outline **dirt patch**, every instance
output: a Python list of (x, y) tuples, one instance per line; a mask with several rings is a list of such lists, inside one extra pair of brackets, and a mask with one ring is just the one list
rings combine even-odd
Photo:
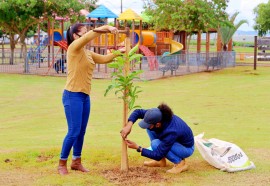
[(112, 183), (118, 185), (139, 185), (153, 183), (160, 183), (164, 182), (168, 183), (168, 178), (163, 177), (158, 171), (157, 169), (152, 169), (145, 167), (133, 167), (129, 168), (129, 171), (125, 172), (121, 171), (118, 167), (118, 170), (117, 168), (109, 170), (104, 170), (102, 173), (106, 179), (107, 179)]
[(13, 169), (15, 170), (7, 171), (0, 171), (0, 185), (11, 186), (26, 186), (34, 185), (35, 180), (39, 179), (42, 175), (39, 173), (33, 173), (25, 171), (21, 169)]
[(49, 160), (53, 158), (55, 156), (51, 155), (40, 155), (38, 156), (36, 161), (39, 162), (44, 162)]
[(6, 163), (10, 163), (12, 161), (9, 159), (5, 159), (4, 162)]

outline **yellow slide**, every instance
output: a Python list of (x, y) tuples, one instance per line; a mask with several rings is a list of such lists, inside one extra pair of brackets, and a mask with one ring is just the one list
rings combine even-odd
[(183, 49), (183, 45), (180, 43), (173, 40), (171, 40), (171, 54), (170, 52), (171, 56), (173, 54), (179, 54), (182, 49)]

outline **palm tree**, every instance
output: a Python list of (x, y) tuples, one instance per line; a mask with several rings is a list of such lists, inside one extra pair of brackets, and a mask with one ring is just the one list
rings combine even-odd
[(231, 22), (232, 26), (226, 26), (228, 25), (220, 26), (218, 29), (218, 33), (219, 33), (221, 37), (221, 41), (223, 46), (223, 51), (227, 51), (227, 45), (230, 41), (232, 38), (234, 34), (242, 24), (247, 23), (248, 25), (248, 21), (246, 19), (242, 20), (241, 20), (236, 24), (234, 24), (234, 22), (236, 18), (239, 13), (240, 12), (235, 12), (231, 17), (229, 21)]

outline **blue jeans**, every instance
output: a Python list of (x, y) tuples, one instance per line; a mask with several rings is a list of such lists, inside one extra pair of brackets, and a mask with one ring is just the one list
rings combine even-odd
[(65, 112), (68, 128), (68, 130), (67, 134), (64, 139), (62, 147), (61, 156), (60, 158), (63, 160), (67, 160), (70, 153), (72, 146), (73, 148), (73, 158), (77, 158), (81, 157), (82, 147), (83, 147), (84, 137), (90, 113), (90, 98), (87, 94), (79, 92), (72, 92), (65, 90), (64, 89), (62, 100)]
[[(167, 153), (166, 158), (173, 163), (176, 164), (180, 163), (182, 160), (192, 155), (194, 151), (194, 145), (191, 147), (186, 147), (177, 142), (175, 142), (169, 152)], [(147, 132), (151, 142), (151, 147), (153, 151), (157, 149), (158, 146), (161, 142), (157, 137), (156, 133), (147, 129)]]

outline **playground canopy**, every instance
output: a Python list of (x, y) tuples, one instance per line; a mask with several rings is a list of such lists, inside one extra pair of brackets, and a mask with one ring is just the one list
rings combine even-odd
[(115, 14), (113, 12), (103, 5), (101, 5), (86, 16), (89, 18), (116, 18), (119, 17)]
[(131, 9), (130, 8), (128, 9), (121, 14), (120, 13), (119, 18), (116, 19), (120, 20), (142, 20), (142, 18), (135, 12)]

